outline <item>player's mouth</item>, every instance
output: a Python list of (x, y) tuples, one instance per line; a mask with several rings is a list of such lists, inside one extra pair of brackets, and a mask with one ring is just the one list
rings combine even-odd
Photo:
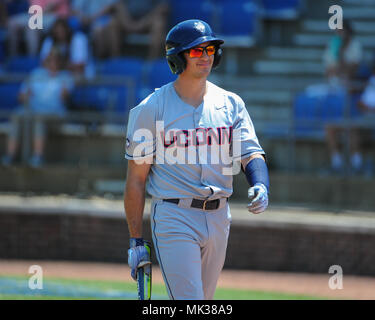
[(209, 63), (198, 63), (197, 66), (200, 67), (206, 68), (211, 66), (211, 64)]

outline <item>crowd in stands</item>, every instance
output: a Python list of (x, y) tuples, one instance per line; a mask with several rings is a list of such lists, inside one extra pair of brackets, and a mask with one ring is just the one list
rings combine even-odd
[[(167, 25), (169, 9), (168, 2), (164, 0), (5, 0), (0, 2), (0, 39), (2, 51), (0, 62), (4, 62), (15, 57), (26, 57), (36, 62), (21, 85), (18, 96), (19, 106), (13, 108), (9, 129), (6, 155), (2, 157), (2, 164), (7, 166), (12, 164), (16, 158), (23, 119), (26, 114), (33, 114), (32, 128), (33, 146), (33, 153), (29, 161), (29, 166), (38, 167), (42, 165), (45, 139), (47, 129), (52, 129), (62, 120), (68, 109), (68, 102), (75, 83), (81, 79), (88, 79), (94, 75), (94, 62), (122, 57), (125, 34), (148, 34), (150, 38), (147, 59), (151, 61), (160, 58), (163, 53), (163, 46)], [(30, 29), (29, 20), (33, 12), (29, 12), (29, 7), (39, 5), (43, 10), (43, 29)]]
[(322, 135), (326, 141), (330, 167), (321, 171), (337, 175), (355, 174), (353, 175), (364, 174), (367, 169), (364, 157), (364, 143), (367, 137), (372, 135), (375, 125), (375, 88), (373, 84), (375, 71), (375, 54), (370, 62), (364, 56), (363, 44), (357, 40), (351, 21), (343, 20), (343, 29), (335, 29), (322, 54), (322, 61), (325, 73), (325, 78), (321, 83), (308, 86), (304, 91), (297, 94), (294, 105), (294, 111), (296, 127), (295, 134), (303, 139), (316, 137), (320, 140)]
[[(354, 31), (349, 21), (344, 20), (342, 29), (337, 29), (335, 33), (328, 44), (324, 53), (323, 60), (329, 85), (343, 94), (350, 99), (357, 97), (354, 101), (354, 105), (350, 111), (350, 105), (346, 114), (345, 104), (342, 109), (342, 115), (350, 120), (350, 125), (343, 126), (338, 123), (333, 122), (326, 125), (326, 134), (328, 147), (331, 160), (331, 168), (333, 172), (342, 173), (345, 168), (345, 144), (348, 144), (349, 156), (349, 166), (352, 173), (360, 173), (364, 166), (363, 155), (361, 148), (363, 124), (371, 124), (371, 118), (375, 128), (375, 92), (374, 90), (375, 58), (368, 70), (373, 74), (368, 81), (362, 81), (367, 75), (362, 76), (359, 72), (360, 66), (364, 58), (362, 45), (355, 37)], [(347, 139), (340, 139), (341, 136), (347, 133)]]
[[(83, 72), (85, 65), (89, 63), (90, 54), (99, 59), (112, 58), (121, 56), (125, 37), (126, 34), (146, 34), (150, 35), (148, 59), (155, 59), (162, 56), (162, 46), (167, 26), (169, 9), (168, 0), (24, 0), (2, 0), (0, 4), (0, 27), (6, 34), (2, 39), (7, 45), (6, 56), (11, 57), (20, 55), (35, 56), (43, 56), (53, 43), (58, 45), (61, 49), (69, 53), (72, 70)], [(39, 5), (43, 10), (43, 29), (30, 29), (28, 23), (31, 16), (28, 9), (34, 5)]]
[[(32, 59), (19, 62), (23, 65), (22, 71), (26, 70), (27, 63), (30, 63), (30, 72), (20, 86), (18, 99), (22, 107), (13, 108), (13, 113), (7, 146), (7, 153), (2, 159), (2, 164), (9, 165), (14, 161), (19, 144), (20, 124), (27, 110), (31, 111), (37, 116), (33, 128), (33, 154), (29, 161), (31, 166), (40, 166), (43, 162), (43, 155), (45, 136), (48, 128), (56, 126), (66, 113), (72, 100), (77, 99), (82, 106), (86, 103), (82, 99), (87, 98), (93, 105), (101, 103), (103, 91), (94, 86), (91, 90), (74, 93), (79, 82), (92, 79), (98, 70), (109, 77), (116, 75), (132, 75), (136, 85), (144, 78), (143, 62), (136, 58), (120, 61), (124, 56), (124, 50), (132, 44), (126, 43), (127, 36), (144, 34), (148, 38), (142, 57), (147, 63), (156, 62), (148, 67), (150, 88), (154, 88), (173, 79), (163, 56), (166, 31), (175, 23), (193, 16), (202, 19), (212, 17), (209, 4), (217, 1), (157, 0), (0, 0), (0, 74), (7, 62), (16, 57), (25, 56)], [(375, 112), (375, 58), (371, 74), (358, 74), (363, 58), (363, 50), (361, 44), (357, 41), (350, 23), (345, 21), (343, 30), (337, 30), (326, 47), (322, 60), (325, 67), (329, 94), (350, 96), (353, 106), (350, 111), (351, 126), (349, 131), (350, 151), (350, 165), (354, 171), (359, 172), (363, 167), (362, 133), (364, 118), (371, 122)], [(229, 20), (218, 19), (221, 23), (214, 28), (229, 35), (255, 32), (246, 17), (253, 17), (255, 6), (247, 6), (239, 19), (224, 10), (238, 10), (238, 2), (234, 6), (230, 1), (222, 0), (223, 7), (221, 11), (222, 19), (226, 13)], [(344, 167), (345, 158), (340, 137), (348, 131), (339, 122), (327, 121), (325, 128), (325, 135), (329, 151), (331, 168), (335, 172), (341, 172)], [(265, 17), (285, 18), (296, 15), (296, 9), (302, 1), (296, 0), (285, 1), (285, 8), (280, 1), (272, 1), (258, 0), (270, 9), (263, 12)], [(30, 18), (29, 9), (33, 4), (43, 8), (43, 30), (31, 29), (27, 25)], [(358, 79), (362, 80), (363, 86), (354, 85)], [(47, 129), (45, 122), (52, 123)], [(193, 12), (199, 12), (200, 16), (196, 16)], [(138, 97), (145, 98), (143, 92)], [(328, 102), (327, 107), (334, 109)], [(305, 101), (301, 100), (305, 110)], [(207, 22), (214, 23), (215, 19)]]
[[(71, 74), (64, 69), (64, 56), (57, 46), (50, 48), (43, 61), (43, 66), (32, 71), (26, 80), (22, 83), (19, 95), (19, 99), (22, 105), (15, 110), (11, 118), (11, 126), (9, 132), (7, 146), (7, 152), (2, 161), (3, 165), (11, 165), (15, 158), (19, 144), (19, 140), (24, 117), (26, 113), (32, 114), (32, 120), (33, 154), (29, 161), (30, 167), (38, 167), (42, 165), (43, 161), (43, 154), (47, 129), (54, 129), (52, 128), (62, 121), (66, 113), (66, 102), (73, 87), (74, 83)], [(48, 128), (46, 126), (46, 121), (48, 121)]]

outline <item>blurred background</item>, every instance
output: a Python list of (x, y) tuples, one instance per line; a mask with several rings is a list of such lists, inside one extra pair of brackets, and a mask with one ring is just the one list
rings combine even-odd
[[(249, 255), (267, 245), (284, 253), (271, 258), (239, 259), (243, 254), (233, 249), (248, 236), (248, 228), (237, 232), (238, 238), (232, 238), (232, 249), (227, 265), (231, 267), (314, 272), (328, 272), (328, 258), (343, 257), (352, 273), (375, 275), (374, 263), (362, 263), (362, 259), (373, 261), (374, 230), (375, 188), (374, 172), (375, 156), (375, 0), (133, 0), (0, 0), (0, 200), (3, 204), (0, 215), (4, 238), (1, 254), (2, 258), (34, 258), (125, 261), (119, 253), (127, 242), (125, 220), (119, 225), (109, 222), (105, 228), (96, 219), (80, 223), (87, 231), (81, 234), (72, 215), (64, 216), (63, 210), (69, 207), (67, 201), (53, 200), (52, 196), (87, 200), (98, 197), (120, 204), (126, 177), (126, 162), (124, 158), (125, 135), (128, 112), (156, 88), (174, 80), (164, 57), (164, 41), (167, 31), (180, 21), (193, 18), (204, 19), (225, 42), (222, 62), (210, 77), (210, 81), (241, 96), (254, 123), (259, 140), (267, 154), (271, 180), (270, 209), (281, 213), (276, 217), (271, 215), (262, 227), (251, 225), (256, 245), (250, 247)], [(42, 31), (28, 28), (29, 7), (35, 3), (44, 8)], [(234, 177), (233, 202), (246, 203), (247, 182), (242, 174)], [(94, 234), (102, 236), (89, 248), (62, 249), (63, 243)], [(341, 5), (344, 20), (341, 29), (331, 30), (328, 23), (334, 14), (328, 12), (331, 5)], [(29, 233), (42, 234), (57, 247), (22, 247), (21, 243), (39, 243), (34, 237), (24, 238)], [(305, 216), (321, 217), (324, 213), (328, 218), (319, 221), (320, 233), (301, 222)], [(43, 198), (48, 199), (49, 210), (59, 214), (59, 218), (52, 221), (41, 215)], [(35, 226), (25, 211), (30, 197), (35, 197), (34, 215)], [(271, 227), (270, 223), (291, 212), (288, 223)], [(332, 248), (329, 243), (339, 248), (335, 255), (319, 250)], [(74, 212), (95, 211), (87, 203)], [(349, 215), (351, 219), (338, 226), (334, 222)], [(110, 241), (107, 235), (116, 233), (122, 235)], [(290, 249), (297, 241), (300, 246), (296, 252)], [(17, 209), (11, 210), (12, 201), (17, 202)], [(274, 237), (262, 240), (270, 231)]]

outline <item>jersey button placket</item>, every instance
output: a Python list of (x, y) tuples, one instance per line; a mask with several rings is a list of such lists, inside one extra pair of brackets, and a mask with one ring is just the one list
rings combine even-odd
[[(202, 164), (206, 164), (207, 162), (206, 156), (202, 153), (206, 152), (205, 149), (203, 149), (198, 146), (197, 147), (197, 152), (199, 164), (201, 167), (201, 183), (206, 186), (206, 182), (204, 176), (205, 176), (204, 171), (205, 166)], [(202, 115), (200, 110), (196, 110), (194, 113), (194, 119), (195, 127), (198, 128), (205, 128), (205, 125), (203, 121), (202, 120)]]
[[(197, 111), (199, 110), (195, 110), (194, 113), (194, 122), (195, 128), (199, 128), (201, 127), (200, 118), (200, 112)], [(201, 163), (202, 156), (201, 151), (201, 147), (200, 149), (198, 145), (196, 147), (197, 155), (199, 163), (200, 166), (202, 162)], [(199, 137), (197, 135), (197, 140), (200, 141)], [(198, 132), (197, 133), (198, 135)]]

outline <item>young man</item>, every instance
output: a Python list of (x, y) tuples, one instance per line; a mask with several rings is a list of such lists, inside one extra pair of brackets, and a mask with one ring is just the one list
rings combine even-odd
[(179, 75), (177, 80), (158, 89), (130, 112), (128, 125), (126, 155), (129, 160), (124, 202), (130, 236), (129, 262), (132, 276), (136, 280), (137, 268), (150, 263), (142, 236), (142, 221), (145, 197), (145, 186), (148, 178), (147, 192), (152, 195), (151, 225), (154, 246), (170, 299), (213, 299), (217, 281), (224, 263), (231, 220), (228, 199), (232, 193), (232, 175), (225, 169), (232, 168), (220, 155), (238, 158), (251, 186), (248, 192), (252, 200), (248, 205), (249, 211), (256, 214), (263, 212), (268, 205), (268, 195), (269, 179), (263, 151), (259, 144), (252, 123), (241, 98), (206, 81), (212, 69), (218, 65), (221, 57), (223, 40), (217, 38), (207, 23), (199, 20), (187, 20), (176, 25), (168, 34), (166, 40), (166, 57), (172, 72)]
[(63, 69), (64, 61), (63, 55), (57, 47), (52, 47), (48, 55), (43, 63), (43, 67), (37, 68), (31, 72), (30, 76), (24, 81), (20, 88), (19, 99), (23, 106), (18, 107), (12, 116), (7, 145), (7, 153), (2, 159), (2, 165), (7, 166), (12, 165), (19, 147), (19, 140), (21, 136), (22, 123), (24, 120), (26, 110), (32, 118), (33, 155), (28, 162), (29, 166), (36, 168), (41, 167), (43, 163), (45, 144), (48, 131), (55, 128), (60, 125), (66, 115), (66, 103), (68, 98), (74, 87), (74, 79), (70, 73)]

